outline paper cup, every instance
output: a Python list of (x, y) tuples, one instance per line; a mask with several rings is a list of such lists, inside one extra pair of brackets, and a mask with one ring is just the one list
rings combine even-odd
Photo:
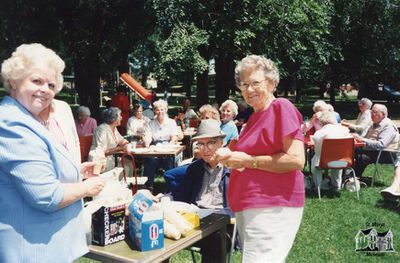
[(101, 173), (102, 167), (103, 166), (102, 163), (98, 162), (95, 162), (94, 165), (93, 170), (93, 174), (99, 175)]
[(93, 163), (94, 161), (93, 174), (98, 175), (102, 172), (102, 168), (105, 166), (106, 162), (106, 158), (104, 157), (100, 157), (98, 158), (94, 158)]
[(133, 151), (136, 147), (137, 146), (137, 142), (135, 141), (131, 142), (128, 146), (128, 150), (129, 152)]

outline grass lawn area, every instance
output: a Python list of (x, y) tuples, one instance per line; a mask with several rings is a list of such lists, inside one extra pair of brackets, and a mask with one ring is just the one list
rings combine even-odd
[[(394, 237), (394, 245), (395, 249), (400, 248), (400, 204), (392, 203), (385, 203), (378, 192), (391, 182), (393, 172), (393, 168), (389, 165), (380, 165), (381, 177), (376, 182), (375, 187), (365, 187), (360, 190), (360, 200), (356, 200), (356, 194), (346, 190), (342, 190), (339, 197), (334, 197), (330, 198), (325, 196), (320, 201), (316, 195), (307, 196), (305, 208), (302, 223), (296, 238), (295, 243), (287, 259), (287, 262), (400, 262), (400, 256), (398, 252), (392, 253), (368, 254), (355, 252), (355, 236), (359, 230), (374, 226), (378, 232), (382, 231), (392, 230)], [(365, 175), (372, 175), (373, 167), (371, 164), (365, 172)]]
[[(379, 191), (390, 184), (392, 178), (393, 170), (392, 166), (388, 165), (380, 165), (381, 177), (375, 183), (374, 187), (363, 187), (360, 192), (360, 200), (358, 201), (355, 194), (346, 190), (341, 191), (339, 196), (334, 197), (325, 195), (320, 201), (316, 194), (307, 194), (306, 203), (302, 222), (293, 247), (286, 261), (287, 262), (341, 262), (345, 263), (350, 262), (400, 262), (400, 219), (399, 215), (400, 209), (400, 203), (385, 203), (381, 197)], [(365, 229), (373, 225), (379, 233), (390, 229), (393, 232), (394, 240), (393, 244), (396, 252), (391, 253), (368, 254), (355, 252), (355, 237), (359, 229)], [(192, 261), (190, 252), (185, 250), (174, 255), (169, 261), (173, 263), (187, 263)], [(232, 262), (240, 262), (241, 256), (239, 252), (235, 252)], [(365, 171), (366, 176), (372, 175), (373, 167), (371, 164)], [(76, 261), (80, 263), (89, 262), (97, 262), (82, 258)], [(158, 177), (156, 183), (160, 188), (163, 182)], [(196, 253), (197, 261), (195, 262), (200, 262), (200, 255)]]

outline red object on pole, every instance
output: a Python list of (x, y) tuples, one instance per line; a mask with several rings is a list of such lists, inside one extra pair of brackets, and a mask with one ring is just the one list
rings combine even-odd
[(128, 87), (139, 94), (139, 96), (151, 103), (152, 103), (152, 93), (141, 85), (141, 84), (134, 79), (127, 73), (122, 73), (120, 77), (120, 80), (124, 82)]

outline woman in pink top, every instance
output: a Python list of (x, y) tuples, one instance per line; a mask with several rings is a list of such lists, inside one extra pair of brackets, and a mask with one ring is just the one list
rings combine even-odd
[(239, 236), (242, 242), (243, 253), (242, 262), (283, 262), (290, 250), (301, 222), (305, 197), (304, 190), (302, 169), (305, 161), (303, 143), (303, 136), (300, 128), (301, 116), (297, 109), (286, 99), (276, 99), (273, 94), (279, 81), (279, 71), (272, 61), (262, 56), (250, 55), (240, 61), (235, 70), (235, 80), (242, 93), (244, 100), (255, 110), (240, 134), (239, 139), (232, 152), (219, 152), (216, 157), (225, 165), (232, 169), (228, 192), (228, 198), (231, 208), (235, 213)]
[(76, 122), (76, 126), (77, 132), (79, 137), (83, 136), (92, 135), (97, 127), (97, 121), (93, 118), (90, 117), (91, 113), (89, 108), (84, 106), (79, 106), (77, 109), (76, 113), (77, 117)]

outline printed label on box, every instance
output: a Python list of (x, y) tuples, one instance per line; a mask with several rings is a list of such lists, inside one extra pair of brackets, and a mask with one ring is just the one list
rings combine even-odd
[(164, 231), (163, 216), (162, 211), (148, 211), (151, 206), (153, 205), (153, 201), (145, 196), (143, 193), (138, 192), (129, 206), (130, 215), (129, 218), (129, 229), (130, 237), (141, 251), (146, 251), (150, 250), (157, 249), (164, 247)]
[(105, 246), (125, 239), (125, 204), (120, 205), (107, 207), (105, 206), (102, 207), (96, 212), (92, 215), (92, 243), (100, 245)]

